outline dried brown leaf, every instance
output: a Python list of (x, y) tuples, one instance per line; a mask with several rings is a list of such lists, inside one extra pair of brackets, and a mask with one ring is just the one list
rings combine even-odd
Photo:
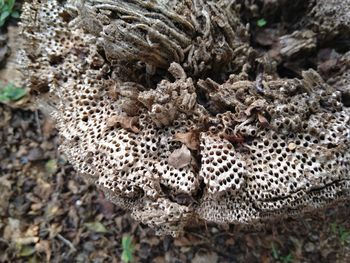
[(258, 119), (259, 121), (262, 126), (267, 127), (269, 126), (269, 122), (268, 121), (260, 112), (257, 113)]
[(73, 180), (69, 180), (68, 183), (68, 188), (73, 194), (77, 194), (79, 191), (78, 187), (75, 181)]
[(152, 247), (157, 246), (160, 242), (161, 240), (159, 238), (155, 237), (151, 237), (147, 239), (147, 243)]
[(36, 185), (33, 191), (37, 196), (40, 196), (41, 200), (47, 200), (52, 193), (53, 190), (51, 185), (47, 182), (42, 179), (43, 178), (38, 178), (36, 182)]
[(213, 252), (204, 253), (200, 251), (198, 251), (192, 261), (194, 263), (214, 263), (218, 262), (218, 258), (219, 260), (217, 253)]
[(27, 229), (25, 233), (25, 236), (30, 237), (34, 236), (38, 236), (39, 228), (39, 226), (37, 225), (30, 225)]
[(43, 205), (43, 203), (35, 203), (33, 204), (32, 204), (30, 208), (31, 208), (31, 211), (38, 211), (42, 209)]
[(49, 233), (49, 239), (52, 239), (56, 237), (62, 230), (63, 226), (62, 225), (57, 223), (54, 223), (50, 225), (48, 229)]
[(2, 237), (6, 240), (11, 240), (13, 241), (17, 239), (21, 234), (21, 227), (20, 220), (13, 218), (10, 217), (4, 230), (3, 233)]
[(103, 215), (105, 217), (109, 219), (110, 217), (111, 219), (114, 213), (115, 207), (113, 203), (105, 199), (105, 198), (102, 192), (100, 192), (97, 201), (100, 206), (100, 211)]
[(11, 189), (11, 184), (12, 184), (11, 180), (9, 180), (10, 175), (8, 175), (0, 177), (0, 185), (3, 186), (8, 187), (6, 188)]
[(47, 262), (50, 262), (51, 254), (52, 254), (51, 250), (51, 246), (49, 241), (45, 240), (41, 240), (40, 242), (35, 245), (35, 248), (37, 252), (44, 252), (46, 254), (46, 258)]
[(271, 261), (271, 256), (265, 251), (261, 254), (260, 258), (260, 262), (265, 263), (270, 263)]
[(239, 135), (232, 135), (226, 134), (224, 133), (223, 135), (224, 139), (225, 139), (232, 143), (241, 143), (245, 142), (245, 138), (242, 136), (238, 134)]
[(111, 128), (112, 127), (120, 125), (123, 128), (129, 131), (131, 131), (135, 133), (139, 133), (140, 131), (138, 127), (137, 128), (138, 122), (138, 118), (134, 117), (120, 116), (113, 116), (107, 119), (107, 127)]
[(185, 133), (176, 133), (174, 136), (173, 140), (181, 142), (187, 146), (187, 148), (191, 149), (192, 150), (198, 150), (199, 148), (200, 143), (199, 140), (199, 132), (195, 130), (190, 131)]
[(47, 138), (49, 138), (53, 133), (55, 129), (55, 121), (53, 119), (49, 118), (45, 118), (44, 121), (42, 128), (42, 132), (44, 137)]
[(173, 152), (172, 152), (168, 158), (168, 163), (172, 166), (178, 169), (183, 168), (187, 166), (191, 163), (192, 157), (190, 150), (184, 145), (181, 145), (183, 146), (179, 149), (177, 149)]
[(14, 242), (17, 244), (23, 245), (27, 245), (31, 244), (36, 243), (39, 241), (39, 237), (35, 236), (32, 236), (28, 237), (20, 237), (15, 239)]
[(236, 245), (235, 244), (236, 242), (234, 238), (229, 238), (225, 240), (225, 245), (230, 246)]
[(153, 262), (156, 263), (166, 263), (165, 258), (163, 256), (159, 256), (155, 258), (154, 257)]

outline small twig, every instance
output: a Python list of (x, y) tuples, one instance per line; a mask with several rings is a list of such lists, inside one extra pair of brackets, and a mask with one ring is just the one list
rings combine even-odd
[(41, 126), (39, 118), (39, 113), (37, 109), (35, 112), (35, 118), (37, 126), (37, 129), (40, 137), (42, 137), (42, 133)]
[(59, 240), (60, 240), (70, 248), (72, 252), (76, 252), (77, 250), (71, 242), (63, 237), (62, 235), (58, 234), (57, 236)]

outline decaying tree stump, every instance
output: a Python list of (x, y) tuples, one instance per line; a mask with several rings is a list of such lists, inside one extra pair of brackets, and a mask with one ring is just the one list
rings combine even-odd
[[(314, 69), (304, 71), (301, 78), (281, 79), (250, 45), (248, 27), (241, 22), (235, 1), (173, 0), (105, 0), (67, 1), (35, 1), (25, 4), (22, 19), (23, 35), (26, 41), (21, 59), (21, 64), (31, 90), (39, 94), (39, 103), (44, 111), (50, 114), (56, 122), (62, 141), (60, 149), (81, 175), (98, 186), (112, 202), (130, 211), (135, 218), (163, 232), (175, 234), (195, 219), (220, 223), (256, 224), (272, 218), (294, 215), (324, 207), (329, 204), (350, 198), (350, 110), (348, 101), (349, 85), (338, 88), (339, 78), (331, 85), (327, 84)], [(315, 5), (309, 18), (310, 26), (305, 42), (303, 32), (287, 35), (280, 40), (295, 41), (294, 48), (305, 48), (304, 42), (316, 46), (313, 38), (319, 34), (317, 23), (319, 5)], [(334, 27), (343, 32), (349, 29), (349, 16), (345, 21), (340, 19)], [(255, 72), (259, 60), (266, 73)], [(297, 50), (281, 51), (281, 56), (288, 56)]]

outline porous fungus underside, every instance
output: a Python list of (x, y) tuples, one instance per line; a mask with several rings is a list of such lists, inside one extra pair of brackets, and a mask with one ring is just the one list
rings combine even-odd
[[(267, 219), (295, 214), (323, 207), (330, 203), (348, 198), (350, 194), (350, 150), (350, 109), (344, 106), (344, 84), (339, 91), (336, 85), (327, 85), (314, 70), (305, 71), (302, 78), (281, 79), (272, 74), (259, 74), (254, 81), (248, 77), (255, 59), (255, 53), (249, 44), (249, 33), (240, 20), (231, 1), (133, 1), (91, 0), (74, 4), (54, 0), (26, 3), (22, 15), (23, 35), (26, 41), (21, 63), (31, 89), (40, 93), (41, 106), (55, 119), (62, 141), (60, 149), (79, 173), (102, 189), (111, 201), (131, 211), (135, 218), (163, 232), (175, 234), (195, 218), (220, 223), (254, 224)], [(346, 29), (348, 21), (340, 21)]]

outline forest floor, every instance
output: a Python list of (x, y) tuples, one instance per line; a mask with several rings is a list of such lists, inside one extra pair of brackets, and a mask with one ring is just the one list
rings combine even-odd
[[(156, 236), (153, 230), (133, 220), (127, 212), (120, 209), (104, 199), (102, 194), (95, 187), (84, 182), (74, 171), (72, 167), (58, 151), (59, 140), (53, 123), (36, 109), (34, 99), (29, 94), (17, 101), (0, 103), (0, 262), (122, 262), (122, 253), (131, 252), (134, 262), (152, 262), (156, 263), (169, 262), (189, 262), (200, 263), (231, 262), (350, 262), (350, 205), (346, 203), (300, 218), (292, 218), (279, 222), (273, 222), (264, 229), (243, 230), (233, 226), (229, 230), (216, 225), (189, 228), (184, 236), (175, 238), (170, 236)], [(15, 69), (15, 58), (11, 55), (2, 66), (0, 73), (0, 81), (17, 83), (22, 76)], [(12, 26), (7, 33), (10, 40), (7, 44), (12, 51), (18, 50), (18, 30)], [(122, 238), (133, 240), (129, 247), (122, 246)]]

